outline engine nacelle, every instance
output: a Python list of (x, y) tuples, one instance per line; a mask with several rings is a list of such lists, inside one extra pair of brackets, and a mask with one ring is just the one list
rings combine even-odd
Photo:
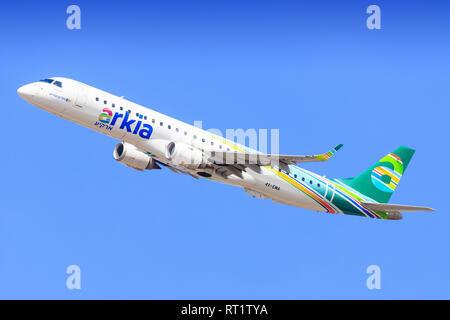
[(137, 170), (142, 171), (146, 169), (161, 169), (150, 156), (146, 154), (129, 143), (124, 143), (122, 142), (117, 144), (115, 148), (113, 153), (114, 159), (123, 164)]
[(183, 143), (170, 142), (166, 148), (165, 157), (170, 160), (175, 164), (194, 169), (203, 168), (207, 167), (210, 164), (207, 158), (202, 151), (196, 148)]

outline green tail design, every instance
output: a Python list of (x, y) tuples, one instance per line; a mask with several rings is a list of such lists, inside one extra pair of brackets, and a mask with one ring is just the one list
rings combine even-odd
[(404, 172), (414, 154), (415, 150), (402, 146), (396, 149), (396, 150), (382, 158), (381, 160), (359, 175), (353, 178), (338, 179), (343, 183), (378, 202), (383, 203), (387, 203), (392, 195)]

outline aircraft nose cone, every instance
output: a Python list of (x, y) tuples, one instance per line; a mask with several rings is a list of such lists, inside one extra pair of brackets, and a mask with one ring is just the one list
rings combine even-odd
[(32, 84), (28, 84), (21, 87), (17, 90), (18, 95), (24, 99), (26, 100), (26, 99), (31, 97), (35, 95), (34, 94), (33, 85)]

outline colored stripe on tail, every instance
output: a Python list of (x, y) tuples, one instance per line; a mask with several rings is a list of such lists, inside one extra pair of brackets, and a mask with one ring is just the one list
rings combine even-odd
[(387, 203), (395, 190), (415, 151), (415, 150), (407, 147), (401, 146), (394, 151), (386, 156), (356, 177), (344, 179), (338, 179), (339, 181), (374, 200), (381, 203)]

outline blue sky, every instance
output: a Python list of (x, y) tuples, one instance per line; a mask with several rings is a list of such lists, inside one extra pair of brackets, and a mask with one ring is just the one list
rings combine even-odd
[[(450, 92), (448, 88), (450, 68), (450, 9), (448, 3), (433, 1), (348, 1), (344, 2), (224, 1), (105, 2), (77, 1), (81, 9), (82, 30), (66, 29), (67, 1), (9, 2), (0, 10), (0, 91), (2, 98), (2, 163), (0, 226), (0, 298), (117, 299), (354, 299), (450, 298), (449, 214), (446, 209), (445, 185), (449, 155), (447, 125)], [(287, 154), (309, 154), (322, 152), (342, 142), (345, 147), (329, 162), (302, 166), (328, 177), (353, 177), (401, 144), (418, 150), (390, 202), (435, 207), (436, 213), (410, 213), (401, 221), (384, 221), (319, 213), (251, 198), (240, 189), (204, 180), (199, 181), (164, 170), (140, 173), (113, 161), (112, 151), (117, 141), (45, 112), (25, 102), (15, 93), (19, 86), (49, 76), (62, 76), (79, 80), (192, 124), (201, 119), (205, 128), (280, 128), (280, 152)], [(371, 4), (380, 5), (382, 30), (367, 30), (365, 9)], [(74, 264), (81, 267), (81, 290), (66, 289), (66, 267)], [(366, 289), (366, 267), (375, 264), (381, 267), (381, 290)]]

